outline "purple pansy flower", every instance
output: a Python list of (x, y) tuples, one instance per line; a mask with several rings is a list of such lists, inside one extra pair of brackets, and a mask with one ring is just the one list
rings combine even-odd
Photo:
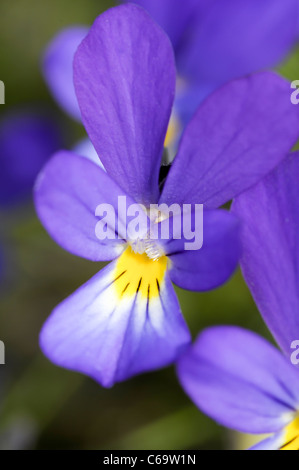
[(6, 113), (0, 122), (0, 205), (2, 208), (8, 205), (23, 202), (25, 198), (30, 196), (37, 175), (49, 157), (61, 147), (62, 143), (61, 134), (59, 128), (53, 120), (43, 112), (25, 109)]
[[(275, 66), (286, 57), (297, 40), (298, 34), (298, 4), (297, 0), (262, 0), (216, 0), (212, 1), (202, 0), (135, 0), (136, 3), (147, 10), (154, 20), (158, 22), (170, 38), (174, 49), (177, 67), (177, 97), (167, 139), (170, 143), (181, 128), (180, 122), (186, 124), (204, 98), (213, 91), (226, 82), (256, 71)], [(65, 29), (56, 36), (47, 48), (43, 63), (44, 76), (53, 95), (60, 105), (73, 117), (80, 120), (80, 113), (73, 86), (72, 75), (72, 62), (76, 49), (90, 28), (86, 26), (74, 26)]]
[(259, 308), (270, 329), (281, 346), (286, 357), (265, 341), (254, 334), (238, 328), (228, 327), (213, 328), (200, 335), (194, 346), (179, 361), (178, 372), (183, 387), (196, 404), (205, 412), (224, 425), (248, 433), (274, 433), (274, 436), (257, 445), (254, 449), (299, 449), (299, 369), (295, 367), (299, 362), (299, 285), (298, 281), (299, 199), (299, 152), (294, 152), (256, 186), (239, 196), (234, 203), (233, 210), (236, 214), (241, 215), (244, 223), (242, 240), (243, 252), (241, 264), (245, 278)]
[[(299, 116), (297, 108), (290, 104), (288, 83), (273, 73), (264, 73), (230, 83), (207, 99), (187, 127), (180, 144), (179, 151), (160, 192), (159, 177), (163, 146), (174, 99), (176, 75), (174, 57), (169, 39), (144, 10), (134, 5), (124, 5), (109, 10), (98, 18), (79, 47), (74, 60), (74, 82), (83, 121), (89, 136), (107, 172), (91, 161), (69, 152), (62, 152), (53, 157), (38, 178), (35, 194), (37, 212), (46, 229), (61, 246), (75, 254), (96, 261), (113, 260), (110, 264), (56, 308), (45, 324), (41, 333), (41, 346), (46, 355), (56, 364), (86, 373), (106, 387), (141, 372), (164, 366), (175, 360), (190, 341), (190, 336), (181, 314), (171, 281), (186, 289), (207, 290), (222, 284), (235, 269), (239, 254), (239, 225), (236, 216), (216, 208), (252, 185), (273, 168), (287, 153), (298, 137)], [(199, 251), (183, 251), (183, 239), (160, 240), (148, 249), (146, 238), (141, 240), (137, 250), (134, 242), (124, 236), (123, 225), (118, 233), (121, 239), (99, 242), (95, 234), (96, 219), (95, 210), (99, 203), (109, 203), (117, 209), (118, 196), (126, 195), (128, 201), (148, 206), (155, 203), (180, 204), (205, 203), (207, 209), (204, 213), (204, 245)]]
[(223, 326), (209, 328), (200, 335), (191, 349), (178, 362), (178, 373), (180, 381), (185, 391), (201, 410), (223, 425), (241, 432), (253, 434), (274, 434), (252, 448), (256, 450), (299, 450), (299, 370), (281, 353), (263, 338), (249, 331), (236, 327)]
[(55, 99), (66, 112), (74, 119), (81, 121), (81, 115), (73, 84), (73, 59), (78, 46), (87, 34), (89, 29), (87, 26), (74, 26), (63, 30), (56, 35), (49, 44), (45, 52), (43, 59), (43, 71), (44, 77), (49, 88)]

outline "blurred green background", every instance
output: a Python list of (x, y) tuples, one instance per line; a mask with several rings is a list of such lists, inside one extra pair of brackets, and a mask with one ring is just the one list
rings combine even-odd
[[(107, 390), (82, 375), (60, 369), (53, 365), (41, 354), (38, 344), (38, 334), (43, 323), (54, 307), (101, 268), (101, 264), (80, 259), (65, 252), (51, 240), (38, 221), (31, 201), (19, 207), (0, 213), (0, 236), (5, 244), (6, 258), (5, 278), (0, 285), (0, 338), (6, 345), (6, 365), (0, 366), (0, 449), (60, 449), (223, 449), (247, 447), (244, 438), (224, 429), (199, 412), (180, 388), (173, 367), (140, 376)], [(40, 60), (44, 47), (57, 31), (66, 26), (74, 24), (91, 24), (97, 15), (114, 3), (98, 0), (43, 0), (0, 0), (0, 78), (6, 85), (6, 104), (0, 107), (1, 116), (15, 106), (25, 104), (38, 104), (55, 112), (66, 132), (66, 146), (74, 144), (83, 133), (83, 129), (64, 115), (52, 100), (41, 75)], [(182, 309), (194, 337), (206, 326), (216, 324), (237, 324), (259, 332), (270, 338), (241, 275), (238, 271), (230, 282), (216, 291), (200, 294), (177, 290)], [(297, 51), (280, 70), (283, 74), (293, 80), (299, 78), (299, 62)]]

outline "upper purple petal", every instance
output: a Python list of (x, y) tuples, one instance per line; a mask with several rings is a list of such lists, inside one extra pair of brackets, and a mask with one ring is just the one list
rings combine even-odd
[(91, 140), (106, 170), (126, 192), (140, 202), (147, 204), (158, 199), (158, 177), (164, 142), (174, 97), (175, 87), (175, 69), (173, 53), (169, 40), (163, 31), (158, 27), (144, 10), (134, 4), (129, 4), (110, 9), (98, 17), (87, 36), (78, 48), (74, 63), (74, 82), (84, 124)]
[(287, 154), (299, 136), (299, 109), (290, 102), (290, 83), (272, 72), (264, 72), (231, 82), (215, 92), (202, 104), (184, 132), (177, 155), (168, 176), (162, 193), (161, 202), (172, 203), (204, 203), (205, 207), (214, 208), (225, 203), (256, 183), (276, 166)]
[(185, 79), (186, 88), (191, 88), (192, 98), (189, 93), (182, 97), (180, 103), (184, 112), (182, 116), (183, 122), (190, 119), (204, 98), (226, 82), (257, 71), (278, 65), (287, 55), (295, 44), (298, 38), (298, 0), (265, 0), (261, 1), (245, 0), (212, 0), (134, 0), (134, 2), (146, 9), (168, 34), (174, 47), (179, 76)]
[(243, 254), (241, 264), (244, 276), (259, 309), (272, 333), (287, 355), (291, 353), (290, 346), (292, 341), (299, 339), (299, 195), (299, 152), (295, 152), (286, 159), (269, 175), (253, 188), (237, 198), (233, 205), (233, 211), (243, 220), (242, 239)]
[(42, 112), (31, 110), (17, 110), (4, 116), (0, 123), (0, 205), (22, 202), (26, 197), (30, 196), (36, 176), (51, 154), (58, 150), (62, 143), (62, 138), (59, 129), (54, 120), (51, 116), (46, 115)]
[(174, 49), (179, 51), (182, 42), (192, 27), (192, 21), (194, 18), (194, 14), (200, 12), (204, 3), (205, 4), (206, 0), (146, 0), (134, 0), (130, 2), (130, 0), (123, 0), (124, 3), (134, 3), (145, 9), (150, 15), (163, 29), (169, 37), (173, 45)]
[(88, 32), (88, 27), (82, 26), (74, 26), (65, 29), (58, 33), (52, 40), (45, 51), (42, 64), (44, 77), (49, 88), (58, 104), (72, 117), (77, 120), (81, 121), (81, 114), (75, 92), (73, 81), (73, 61), (75, 53), (79, 45)]
[(276, 432), (282, 430), (284, 426), (293, 420), (298, 409), (299, 399), (299, 377), (298, 370), (280, 352), (264, 339), (253, 333), (236, 327), (215, 327), (206, 330), (200, 335), (194, 345), (188, 349), (178, 362), (178, 372), (180, 381), (185, 391), (200, 409), (225, 426), (247, 433), (263, 433)]
[(218, 86), (228, 81), (262, 69), (273, 67), (283, 60), (297, 41), (298, 23), (298, 0), (241, 0), (217, 0), (206, 2), (205, 8), (195, 16), (192, 29), (183, 45), (178, 60), (178, 68), (181, 74), (196, 83), (209, 82)]
[(122, 381), (136, 374), (165, 366), (173, 362), (190, 341), (190, 336), (186, 325), (181, 314), (178, 302), (172, 286), (167, 276), (160, 286), (160, 295), (154, 301), (142, 297), (141, 293), (137, 288), (136, 295), (119, 298), (116, 292), (115, 287), (117, 280), (115, 273), (116, 260), (114, 261), (58, 306), (46, 322), (42, 330), (40, 340), (41, 347), (45, 354), (55, 363), (61, 366), (87, 374), (96, 380), (104, 386), (109, 387), (116, 382)]
[[(54, 240), (71, 253), (96, 261), (112, 260), (122, 252), (124, 240), (126, 236), (126, 213), (118, 213), (118, 197), (125, 194), (103, 169), (86, 158), (66, 151), (61, 151), (50, 160), (40, 174), (35, 185), (35, 204), (38, 215), (41, 221)], [(95, 214), (96, 209), (99, 204), (109, 204), (115, 209), (115, 216), (119, 218), (118, 233), (114, 233), (118, 226), (112, 222), (108, 227), (114, 237), (110, 239), (101, 240), (96, 237), (96, 226), (99, 219)], [(127, 196), (127, 204), (135, 203)]]

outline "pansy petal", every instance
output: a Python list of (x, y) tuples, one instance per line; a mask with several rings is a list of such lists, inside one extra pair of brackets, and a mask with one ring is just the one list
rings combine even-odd
[(125, 253), (121, 256), (128, 256), (128, 270), (124, 270), (125, 263), (121, 258), (105, 268), (56, 308), (43, 327), (40, 340), (42, 350), (55, 364), (89, 375), (104, 386), (109, 387), (136, 374), (165, 366), (173, 362), (190, 340), (189, 333), (181, 314), (178, 302), (168, 277), (161, 272), (157, 274), (160, 280), (158, 290), (155, 278), (139, 277), (139, 268), (136, 273), (136, 264), (129, 259), (130, 255)]
[(231, 82), (215, 92), (203, 103), (187, 127), (181, 141), (177, 156), (170, 171), (163, 190), (161, 201), (167, 203), (204, 203), (205, 207), (214, 208), (220, 206), (255, 184), (275, 167), (287, 154), (297, 140), (299, 133), (299, 109), (290, 102), (290, 83), (272, 72), (264, 72), (252, 76)]
[(178, 364), (178, 372), (180, 381), (185, 391), (200, 409), (220, 423), (228, 427), (247, 433), (267, 433), (279, 431), (294, 418), (299, 401), (299, 377), (297, 369), (276, 349), (268, 342), (254, 333), (235, 327), (214, 327), (203, 332), (198, 338), (195, 344), (183, 355)]
[[(134, 203), (100, 167), (87, 159), (67, 151), (63, 151), (56, 154), (48, 163), (40, 174), (36, 183), (35, 192), (35, 203), (38, 216), (45, 227), (54, 240), (64, 248), (74, 254), (96, 261), (112, 260), (122, 252), (124, 240), (126, 236), (126, 210), (127, 206)], [(99, 239), (95, 232), (99, 219), (95, 214), (99, 204), (108, 204), (107, 222), (108, 222), (109, 239)], [(122, 205), (118, 211), (119, 196), (127, 197), (125, 211)]]
[(259, 450), (280, 450), (280, 449), (283, 444), (283, 432), (279, 432), (281, 433), (277, 433), (270, 437), (265, 439), (253, 446), (250, 450), (258, 451)]
[(78, 142), (73, 149), (74, 153), (81, 156), (85, 157), (90, 160), (97, 165), (104, 169), (103, 165), (99, 158), (93, 145), (89, 139), (85, 138)]
[(58, 33), (50, 43), (45, 52), (43, 59), (43, 73), (47, 84), (54, 98), (61, 107), (72, 117), (77, 120), (81, 121), (81, 114), (75, 92), (73, 81), (73, 61), (75, 53), (79, 45), (89, 31), (88, 27), (82, 26), (74, 26), (65, 29)]
[[(185, 289), (200, 291), (210, 290), (223, 284), (232, 275), (236, 268), (240, 257), (240, 230), (238, 218), (223, 210), (215, 210), (203, 211), (202, 220), (200, 210), (196, 210), (189, 214), (184, 214), (170, 218), (170, 235), (169, 240), (160, 240), (164, 250), (170, 261), (170, 269), (169, 273), (172, 281), (179, 286)], [(168, 219), (160, 225), (168, 224)]]
[(274, 336), (287, 355), (291, 354), (291, 343), (299, 338), (299, 191), (299, 152), (295, 152), (287, 157), (274, 171), (253, 188), (237, 198), (233, 205), (233, 211), (243, 220), (242, 237), (243, 252), (241, 262), (243, 273), (260, 312)]
[(205, 83), (201, 82), (200, 84), (195, 84), (187, 86), (183, 83), (177, 86), (176, 96), (175, 98), (174, 109), (184, 127), (186, 126), (197, 110), (202, 101), (210, 94), (214, 91), (216, 87), (211, 82)]
[(193, 27), (181, 49), (181, 53), (178, 58), (178, 67), (181, 74), (196, 82), (210, 82), (218, 86), (230, 80), (264, 69), (273, 67), (284, 59), (296, 42), (298, 29), (298, 0), (266, 0), (260, 1), (240, 0), (217, 0), (212, 2), (208, 2), (203, 12), (195, 17)]
[(123, 0), (123, 3), (134, 3), (145, 9), (155, 21), (159, 24), (169, 37), (175, 50), (180, 47), (180, 43), (188, 33), (189, 29), (191, 28), (191, 24), (194, 17), (194, 13), (198, 13), (199, 7), (207, 0), (185, 0), (183, 3), (182, 0), (132, 0), (134, 1), (127, 0)]
[(157, 201), (158, 196), (158, 178), (164, 142), (175, 92), (175, 69), (173, 53), (169, 40), (164, 32), (158, 27), (144, 10), (132, 3), (111, 9), (100, 15), (79, 47), (74, 59), (74, 82), (84, 124), (91, 140), (106, 170), (124, 190), (138, 202), (146, 204)]
[(37, 110), (25, 110), (17, 110), (4, 116), (0, 123), (0, 205), (4, 206), (8, 204), (21, 202), (27, 197), (31, 195), (35, 179), (38, 173), (47, 160), (53, 153), (59, 149), (62, 143), (62, 139), (59, 128), (51, 117)]

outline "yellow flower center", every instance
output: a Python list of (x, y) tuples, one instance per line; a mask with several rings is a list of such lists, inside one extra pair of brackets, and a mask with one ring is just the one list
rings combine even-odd
[(299, 415), (297, 418), (286, 427), (285, 441), (284, 445), (279, 449), (282, 450), (299, 450)]
[(161, 286), (164, 280), (165, 273), (167, 268), (167, 256), (162, 256), (158, 259), (152, 259), (145, 253), (135, 253), (130, 245), (118, 259), (114, 275), (114, 284), (118, 297), (121, 298), (124, 296), (134, 296), (139, 294), (143, 297), (149, 299), (159, 296)]

